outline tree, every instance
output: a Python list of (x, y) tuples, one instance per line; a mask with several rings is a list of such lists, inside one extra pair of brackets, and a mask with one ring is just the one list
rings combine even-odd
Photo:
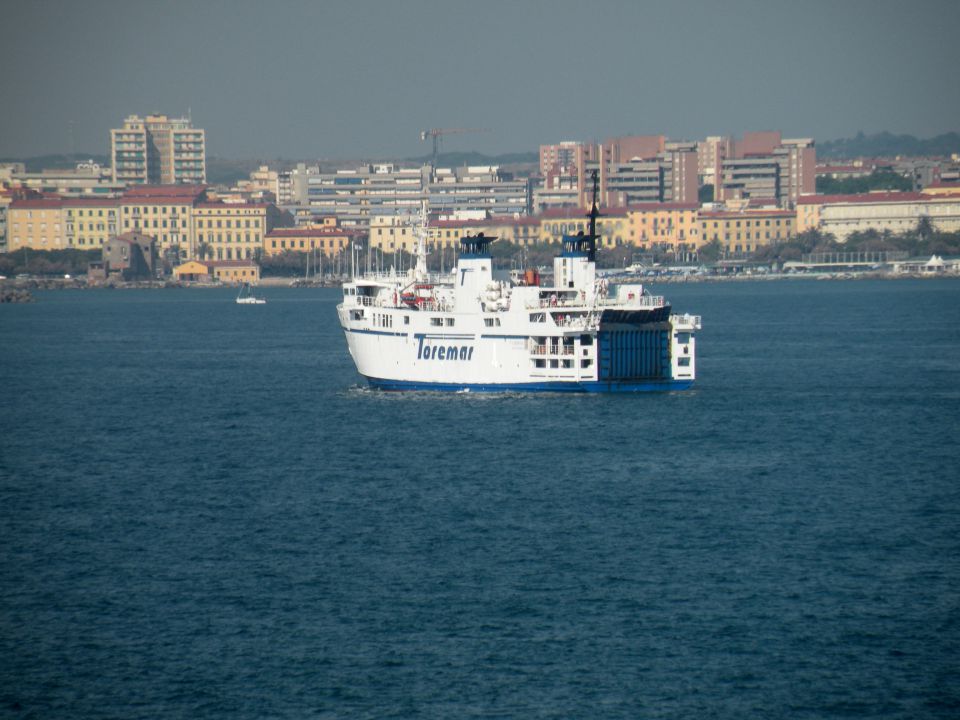
[(701, 262), (706, 263), (713, 263), (720, 259), (722, 248), (719, 240), (714, 239), (699, 248), (698, 255)]

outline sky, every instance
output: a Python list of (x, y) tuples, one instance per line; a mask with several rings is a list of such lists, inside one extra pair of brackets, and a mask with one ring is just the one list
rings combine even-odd
[(130, 114), (187, 115), (206, 132), (208, 156), (241, 159), (392, 158), (429, 154), (419, 132), (431, 128), (484, 129), (444, 137), (444, 151), (535, 152), (540, 144), (635, 134), (661, 134), (680, 140), (779, 128), (786, 137), (811, 137), (821, 141), (886, 130), (925, 138), (960, 129), (960, 84), (955, 73), (960, 4), (957, 0), (811, 0), (787, 2), (776, 0), (575, 0), (273, 0), (115, 1), (0, 0), (0, 158), (67, 152), (109, 154), (109, 131)]

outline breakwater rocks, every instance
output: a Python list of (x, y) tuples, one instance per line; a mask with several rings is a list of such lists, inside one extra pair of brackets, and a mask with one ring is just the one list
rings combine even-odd
[(16, 288), (0, 288), (0, 303), (31, 303), (35, 301), (34, 297), (28, 290)]

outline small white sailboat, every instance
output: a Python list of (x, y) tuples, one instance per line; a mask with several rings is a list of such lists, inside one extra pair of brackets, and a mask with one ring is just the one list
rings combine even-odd
[(257, 297), (252, 294), (252, 289), (250, 283), (243, 283), (241, 286), (236, 299), (236, 304), (266, 304), (266, 299)]

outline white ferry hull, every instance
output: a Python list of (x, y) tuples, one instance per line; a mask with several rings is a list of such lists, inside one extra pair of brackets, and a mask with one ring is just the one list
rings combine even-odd
[(695, 332), (700, 326), (700, 317), (674, 314), (662, 297), (650, 295), (640, 284), (611, 285), (595, 273), (597, 207), (594, 199), (590, 235), (563, 236), (563, 251), (554, 261), (552, 285), (541, 285), (538, 271), (526, 271), (522, 279), (494, 275), (489, 245), (492, 240), (481, 235), (462, 239), (455, 272), (441, 277), (429, 274), (426, 267), (425, 232), (418, 237), (417, 266), (404, 274), (386, 273), (361, 276), (344, 285), (344, 301), (336, 308), (349, 350), (359, 372), (372, 386), (386, 390), (605, 392), (636, 392), (678, 390), (690, 387), (695, 379)]

